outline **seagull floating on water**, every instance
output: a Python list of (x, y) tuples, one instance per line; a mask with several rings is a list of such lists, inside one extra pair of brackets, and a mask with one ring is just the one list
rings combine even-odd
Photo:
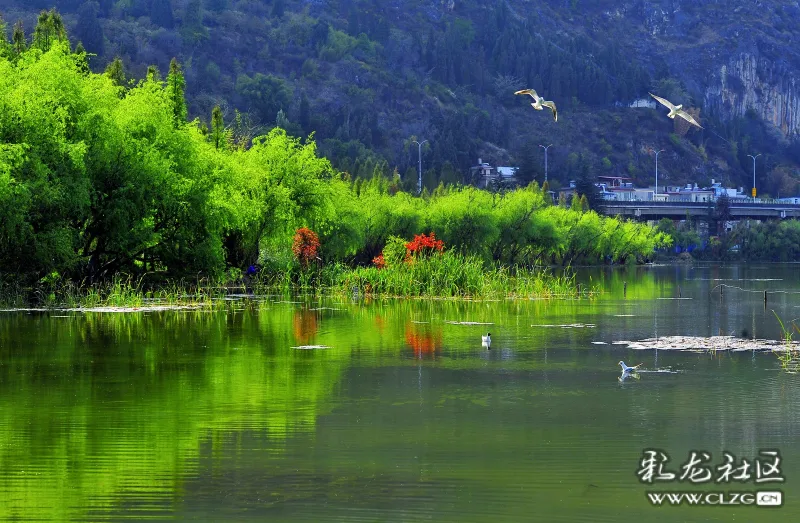
[(619, 361), (618, 363), (622, 368), (623, 373), (633, 372), (637, 370), (642, 364), (641, 363), (635, 366), (631, 367), (627, 366), (623, 361)]
[(488, 348), (490, 348), (491, 342), (490, 332), (489, 334), (488, 332), (486, 336), (482, 336), (482, 346), (484, 346)]
[(547, 101), (540, 97), (534, 89), (524, 89), (515, 92), (514, 95), (530, 95), (534, 99), (534, 103), (530, 103), (532, 107), (537, 110), (543, 110), (543, 107), (547, 107), (551, 109), (554, 117), (554, 121), (557, 121), (557, 110), (554, 102), (550, 101)]
[(690, 123), (702, 129), (703, 128), (689, 113), (682, 109), (682, 104), (677, 106), (673, 104), (669, 101), (663, 98), (657, 96), (651, 93), (648, 93), (660, 103), (670, 109), (668, 117), (674, 120), (675, 116), (679, 116)]

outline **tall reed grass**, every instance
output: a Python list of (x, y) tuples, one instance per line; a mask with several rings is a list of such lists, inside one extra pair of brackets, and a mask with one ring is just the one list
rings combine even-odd
[(121, 276), (104, 283), (73, 282), (56, 278), (26, 289), (8, 282), (0, 286), (0, 308), (15, 308), (33, 306), (50, 308), (141, 307), (148, 305), (186, 305), (207, 306), (224, 301), (225, 296), (232, 292), (244, 292), (250, 294), (310, 295), (349, 294), (356, 293), (363, 296), (483, 299), (499, 298), (522, 299), (562, 299), (597, 295), (599, 288), (577, 286), (574, 274), (568, 271), (559, 276), (549, 270), (498, 266), (486, 267), (480, 258), (448, 252), (428, 257), (422, 257), (382, 268), (370, 267), (351, 268), (339, 263), (303, 269), (296, 265), (289, 265), (282, 270), (265, 271), (252, 278), (180, 280), (157, 283), (147, 281), (147, 277)]
[(800, 372), (800, 349), (797, 345), (793, 343), (792, 339), (795, 332), (800, 333), (800, 330), (794, 320), (791, 321), (791, 328), (787, 328), (777, 313), (773, 309), (773, 313), (778, 321), (782, 332), (782, 336), (784, 344), (784, 350), (775, 353), (781, 364), (783, 370), (792, 373), (796, 373)]
[[(356, 291), (368, 295), (408, 297), (513, 298), (521, 299), (542, 298), (571, 298), (580, 295), (573, 273), (559, 276), (545, 269), (510, 268), (501, 266), (486, 268), (480, 258), (449, 252), (381, 268), (370, 267), (353, 269), (340, 275), (339, 285), (340, 291)], [(597, 288), (585, 288), (580, 294), (592, 296), (598, 292)]]

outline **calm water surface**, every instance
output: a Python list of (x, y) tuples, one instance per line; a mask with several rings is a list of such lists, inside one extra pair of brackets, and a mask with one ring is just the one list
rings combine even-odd
[[(776, 339), (781, 335), (772, 308), (786, 321), (800, 316), (800, 266), (693, 266), (585, 271), (580, 278), (607, 290), (600, 299), (565, 302), (318, 301), (282, 302), (276, 296), (253, 302), (231, 302), (227, 310), (146, 313), (0, 312), (0, 521), (109, 521), (132, 520), (259, 521), (451, 521), (456, 522), (579, 521), (800, 521), (800, 376), (784, 372), (774, 354), (715, 354), (633, 351), (611, 342), (669, 335), (730, 335)], [(784, 507), (773, 509), (750, 507), (652, 507), (645, 496), (647, 489), (710, 491), (719, 487), (672, 483), (650, 488), (635, 476), (644, 448), (665, 449), (671, 459), (666, 468), (677, 472), (692, 450), (706, 450), (719, 465), (724, 450), (753, 460), (762, 448), (780, 449), (785, 483), (765, 485), (784, 492)], [(619, 380), (619, 359), (651, 369), (672, 367), (677, 374), (641, 373), (639, 379)], [(720, 487), (732, 491), (754, 491), (762, 486), (751, 482)], [(480, 336), (490, 330), (494, 341), (490, 352), (480, 347)], [(326, 349), (298, 350), (299, 345), (326, 345)], [(456, 325), (466, 321), (492, 325)], [(765, 310), (763, 291), (770, 290)]]

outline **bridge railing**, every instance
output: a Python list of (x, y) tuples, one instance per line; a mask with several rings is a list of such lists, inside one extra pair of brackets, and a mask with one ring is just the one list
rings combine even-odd
[[(716, 201), (701, 202), (691, 201), (654, 201), (640, 200), (624, 201), (606, 200), (602, 204), (607, 207), (682, 207), (686, 206), (704, 208), (715, 208)], [(800, 209), (800, 204), (783, 202), (773, 199), (768, 200), (759, 200), (758, 202), (730, 200), (730, 208), (756, 208), (763, 207), (793, 209)]]

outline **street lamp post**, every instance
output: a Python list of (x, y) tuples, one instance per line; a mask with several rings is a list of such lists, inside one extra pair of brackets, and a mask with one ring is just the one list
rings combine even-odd
[(655, 152), (655, 195), (659, 194), (658, 193), (658, 155), (660, 152), (664, 152), (663, 148), (662, 150)]
[(756, 172), (756, 158), (761, 155), (761, 153), (755, 156), (751, 155), (746, 155), (753, 159), (753, 177), (752, 196), (753, 200), (755, 200), (756, 194), (756, 184), (755, 180)]
[(421, 195), (422, 187), (422, 174), (421, 153), (421, 148), (424, 143), (428, 142), (428, 140), (423, 140), (421, 143), (415, 140), (411, 143), (416, 143), (418, 146), (418, 191)]
[(546, 146), (540, 144), (539, 146), (544, 149), (545, 153), (545, 176), (544, 181), (547, 182), (548, 180), (548, 158), (547, 154), (548, 148), (552, 146), (554, 144), (548, 144), (550, 145)]

